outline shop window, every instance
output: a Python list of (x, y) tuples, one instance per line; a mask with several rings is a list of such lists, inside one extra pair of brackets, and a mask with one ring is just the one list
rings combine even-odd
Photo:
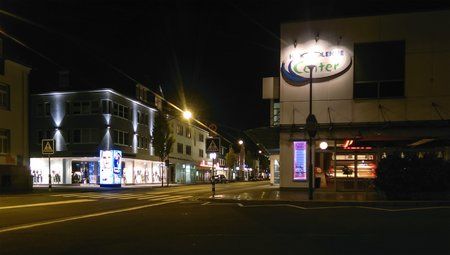
[(6, 110), (10, 110), (10, 89), (9, 85), (1, 84), (0, 85), (0, 109)]
[(385, 98), (396, 98), (404, 96), (405, 55), (405, 41), (390, 41), (388, 42), (364, 43), (355, 44), (354, 49), (354, 99)]
[(9, 154), (10, 152), (10, 131), (5, 129), (0, 129), (0, 154)]
[(191, 146), (187, 145), (186, 146), (186, 153), (187, 155), (191, 155), (191, 150), (192, 150)]
[(183, 144), (179, 143), (177, 143), (177, 153), (183, 154)]

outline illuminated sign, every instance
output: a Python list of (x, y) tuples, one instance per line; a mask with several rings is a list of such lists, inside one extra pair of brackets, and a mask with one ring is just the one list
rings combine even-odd
[(311, 59), (314, 59), (313, 79), (311, 80), (314, 82), (322, 82), (330, 80), (340, 76), (349, 70), (352, 64), (352, 57), (346, 50), (338, 48), (325, 50), (297, 51), (290, 54), (288, 59), (282, 62), (281, 69), (281, 73), (284, 80), (288, 83), (295, 86), (301, 86), (309, 83), (310, 77), (310, 71), (308, 67)]
[(122, 176), (122, 151), (118, 150), (100, 150), (100, 185), (120, 185)]
[(306, 141), (297, 141), (293, 143), (294, 145), (294, 164), (293, 177), (294, 181), (306, 181), (307, 177), (306, 172), (306, 153), (307, 145)]

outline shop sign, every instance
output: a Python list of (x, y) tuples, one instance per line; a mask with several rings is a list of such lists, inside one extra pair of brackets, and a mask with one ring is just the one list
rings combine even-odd
[(281, 69), (281, 73), (284, 80), (291, 85), (296, 86), (300, 86), (308, 84), (310, 81), (310, 71), (308, 67), (308, 59), (314, 58), (315, 67), (313, 70), (313, 77), (312, 82), (314, 83), (328, 81), (336, 78), (347, 72), (350, 68), (352, 64), (352, 58), (348, 51), (344, 49), (327, 49), (329, 50), (317, 51), (297, 51), (290, 54), (288, 58), (282, 62)]
[(306, 155), (307, 145), (306, 141), (297, 141), (293, 143), (294, 147), (294, 159), (293, 180), (295, 181), (305, 181), (307, 180), (306, 167)]
[(122, 177), (122, 151), (118, 150), (100, 150), (100, 185), (120, 185)]

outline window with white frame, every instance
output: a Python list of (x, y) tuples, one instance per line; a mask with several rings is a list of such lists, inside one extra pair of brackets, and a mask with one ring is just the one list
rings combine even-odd
[(129, 140), (129, 133), (127, 132), (122, 131), (118, 130), (114, 130), (113, 133), (113, 140), (114, 144), (123, 145), (130, 145)]

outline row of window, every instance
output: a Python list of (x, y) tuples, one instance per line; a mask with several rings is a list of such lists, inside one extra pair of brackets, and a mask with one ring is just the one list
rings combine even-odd
[[(66, 102), (66, 113), (68, 114), (77, 115), (100, 114), (100, 105), (98, 100), (93, 100), (91, 101), (78, 101)], [(101, 112), (104, 114), (109, 114), (130, 120), (132, 119), (132, 116), (130, 107), (114, 102), (110, 100), (101, 100)], [(39, 103), (36, 108), (36, 116), (50, 116), (50, 111), (51, 105), (48, 101), (43, 103)], [(148, 125), (149, 121), (149, 114), (137, 110), (137, 122), (144, 125)], [(3, 101), (1, 86), (0, 88), (0, 108)]]
[[(191, 128), (187, 127), (186, 128), (182, 125), (176, 125), (176, 133), (177, 135), (186, 136), (186, 137), (191, 138), (192, 136)], [(203, 142), (204, 142), (204, 134), (202, 134), (200, 133), (198, 137), (198, 141)]]
[[(182, 143), (177, 143), (177, 153), (182, 154), (184, 154), (184, 147)], [(186, 145), (185, 148), (185, 154), (188, 155), (192, 155), (192, 147), (190, 145)], [(203, 149), (199, 149), (199, 157), (204, 157), (204, 151)]]
[[(82, 129), (73, 129), (62, 131), (61, 129), (60, 131), (65, 140), (66, 143), (79, 144), (98, 144), (102, 138), (100, 134), (100, 129), (88, 128), (84, 128)], [(119, 145), (132, 146), (130, 136), (128, 132), (117, 130), (112, 130), (111, 134), (113, 141), (113, 143)], [(51, 130), (38, 130), (37, 143), (40, 144), (43, 139), (54, 139), (54, 132)], [(150, 142), (150, 138), (143, 136), (138, 136), (137, 143), (138, 148), (148, 149)]]

